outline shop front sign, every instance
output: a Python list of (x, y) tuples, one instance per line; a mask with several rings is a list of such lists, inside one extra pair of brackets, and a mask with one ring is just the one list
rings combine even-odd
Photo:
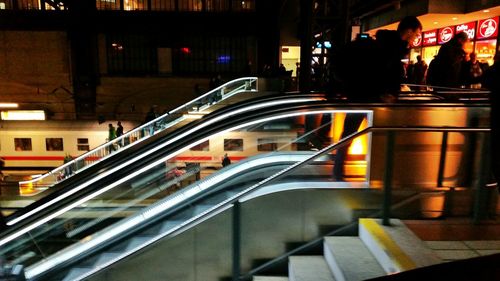
[(411, 42), (411, 46), (414, 47), (420, 47), (422, 43), (422, 34), (420, 34), (413, 40), (415, 41)]
[(461, 32), (465, 32), (470, 40), (476, 39), (475, 38), (476, 22), (471, 22), (462, 24), (456, 26), (456, 34)]
[(437, 41), (437, 30), (431, 30), (433, 31), (428, 31), (423, 33), (423, 46), (429, 46), (436, 45)]
[(443, 44), (449, 41), (453, 38), (454, 34), (454, 32), (453, 27), (445, 27), (439, 30), (438, 43), (439, 44)]
[(498, 31), (499, 19), (497, 16), (496, 18), (492, 18), (479, 21), (478, 27), (477, 38), (480, 39), (494, 38), (498, 35)]

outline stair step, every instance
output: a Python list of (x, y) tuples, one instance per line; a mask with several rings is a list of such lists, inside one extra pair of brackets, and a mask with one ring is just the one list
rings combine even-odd
[(126, 247), (126, 251), (129, 251), (134, 249), (144, 244), (153, 238), (150, 236), (136, 236), (129, 240), (129, 241)]
[(385, 271), (380, 265), (364, 244), (359, 237), (325, 237), (324, 242), (324, 256), (336, 280), (341, 281), (349, 281), (369, 279), (385, 275)]
[(159, 234), (162, 233), (163, 233), (181, 224), (184, 221), (170, 221), (170, 220), (163, 223)]
[(289, 279), (295, 281), (335, 281), (335, 280), (323, 256), (291, 256), (289, 259)]
[(88, 267), (75, 267), (77, 268), (72, 268), (68, 274), (66, 275), (62, 281), (73, 281), (78, 279), (78, 278), (92, 270), (92, 268)]
[(289, 281), (289, 279), (288, 277), (284, 277), (268, 276), (254, 276), (253, 279), (253, 281)]
[(99, 267), (104, 264), (109, 264), (110, 262), (111, 261), (120, 256), (123, 253), (115, 252), (105, 252), (101, 254), (100, 254), (95, 264), (95, 266)]
[(198, 215), (215, 206), (216, 205), (210, 204), (212, 205), (199, 205), (195, 206), (194, 211), (193, 217), (194, 216)]
[(422, 241), (399, 220), (394, 218), (390, 220), (391, 226), (383, 226), (380, 219), (365, 219), (359, 219), (359, 236), (378, 261), (385, 271), (390, 274), (409, 270), (420, 267), (441, 263), (441, 259)]

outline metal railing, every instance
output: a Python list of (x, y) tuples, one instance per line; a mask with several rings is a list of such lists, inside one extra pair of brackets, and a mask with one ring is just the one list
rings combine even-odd
[(230, 81), (208, 92), (185, 104), (180, 106), (161, 116), (138, 127), (88, 152), (83, 154), (55, 169), (41, 176), (31, 180), (19, 182), (20, 187), (28, 188), (34, 191), (29, 195), (35, 195), (44, 190), (58, 183), (115, 154), (156, 134), (172, 127), (189, 118), (187, 114), (193, 112), (202, 113), (212, 106), (232, 96), (242, 92), (257, 91), (257, 77), (245, 77)]

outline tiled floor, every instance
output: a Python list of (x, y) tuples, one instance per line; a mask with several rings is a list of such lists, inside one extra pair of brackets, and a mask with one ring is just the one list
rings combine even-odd
[(445, 261), (450, 261), (500, 253), (500, 220), (490, 220), (484, 221), (479, 224), (475, 224), (469, 219), (448, 219), (444, 220), (427, 221), (423, 220), (412, 220), (404, 221), (407, 227), (411, 229), (419, 238), (425, 241), (429, 248), (433, 249), (438, 256)]

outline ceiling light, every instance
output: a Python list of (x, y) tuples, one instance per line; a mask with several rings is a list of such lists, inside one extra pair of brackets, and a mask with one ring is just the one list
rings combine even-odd
[(488, 9), (483, 10), (484, 13), (489, 13), (491, 11)]
[(0, 103), (0, 108), (18, 108), (18, 104), (16, 103)]
[(434, 21), (433, 24), (436, 25), (439, 23), (436, 21)]
[(45, 112), (42, 110), (9, 110), (7, 111), (1, 111), (0, 118), (2, 120), (45, 120)]
[(451, 19), (455, 21), (459, 19), (457, 17), (453, 17), (453, 18)]

